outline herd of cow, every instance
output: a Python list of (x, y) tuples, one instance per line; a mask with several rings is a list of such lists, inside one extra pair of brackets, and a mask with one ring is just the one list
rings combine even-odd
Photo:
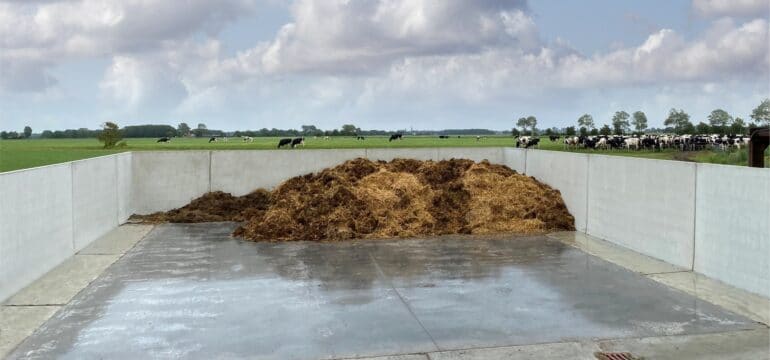
[[(720, 135), (716, 134), (706, 135), (664, 135), (657, 135), (626, 136), (620, 135), (580, 136), (564, 136), (563, 141), (564, 147), (568, 149), (574, 149), (578, 148), (612, 150), (610, 149), (658, 150), (670, 148), (686, 151), (710, 149), (718, 149), (725, 150), (744, 147), (748, 145), (749, 137), (744, 135)], [(539, 146), (540, 138), (533, 136), (516, 136), (516, 147), (530, 148)], [(283, 138), (279, 140), (277, 148), (281, 148), (287, 146), (293, 148), (300, 145), (304, 147), (305, 141), (304, 136), (294, 138)], [(403, 134), (397, 133), (389, 136), (389, 142), (396, 140), (403, 140)], [(211, 137), (208, 142), (228, 141), (228, 137)], [(563, 138), (558, 135), (550, 135), (548, 139), (552, 142), (559, 142)], [(245, 142), (253, 142), (253, 137), (242, 135), (241, 139)], [(172, 140), (168, 137), (161, 137), (157, 142), (166, 143)], [(357, 135), (356, 140), (367, 140), (364, 136)], [(449, 139), (449, 135), (439, 135), (439, 139)], [(476, 140), (479, 141), (486, 138), (485, 136), (476, 136)], [(324, 136), (324, 140), (329, 140), (330, 136)]]
[[(582, 136), (565, 136), (563, 142), (566, 149), (576, 149), (581, 147), (587, 149), (600, 149), (607, 150), (616, 149), (639, 150), (643, 149), (650, 150), (659, 150), (667, 148), (677, 149), (684, 151), (715, 149), (728, 150), (732, 148), (739, 148), (747, 146), (750, 138), (744, 135), (720, 135), (716, 134), (706, 135), (662, 135), (624, 136), (620, 135)], [(522, 146), (526, 148), (537, 146), (539, 142), (539, 138), (528, 136), (517, 137), (516, 147)], [(557, 135), (552, 135), (548, 137), (553, 143), (558, 141), (562, 138)]]

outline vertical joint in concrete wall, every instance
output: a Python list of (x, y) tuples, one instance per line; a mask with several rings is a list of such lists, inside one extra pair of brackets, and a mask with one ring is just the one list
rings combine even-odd
[(524, 174), (526, 175), (529, 173), (527, 169), (528, 159), (528, 151), (527, 149), (523, 149), (524, 157)]
[[(119, 193), (120, 191), (119, 183), (120, 181), (120, 171), (118, 158), (120, 153), (113, 155), (113, 159), (115, 164), (115, 201), (116, 207), (115, 205), (116, 211), (115, 215), (116, 217), (116, 223), (119, 227), (121, 225), (120, 216), (120, 210), (121, 204), (119, 199), (120, 195)], [(74, 187), (74, 180), (73, 185)]]
[(209, 153), (208, 172), (208, 192), (212, 192), (212, 169), (213, 155), (213, 151), (210, 150), (208, 153)]
[(71, 190), (70, 199), (70, 204), (71, 228), (71, 247), (73, 251), (76, 249), (75, 240), (75, 206), (74, 207), (75, 201), (75, 183), (74, 178), (75, 178), (73, 162), (69, 162), (70, 180), (70, 192)]
[(585, 193), (586, 197), (585, 206), (585, 233), (588, 234), (589, 232), (588, 226), (590, 217), (589, 210), (589, 200), (590, 178), (591, 170), (590, 172), (591, 157), (593, 156), (587, 154), (586, 167), (586, 182)]
[(693, 174), (693, 202), (694, 200), (693, 209), (693, 222), (692, 226), (693, 230), (692, 241), (692, 256), (690, 270), (694, 272), (694, 265), (696, 257), (696, 245), (697, 207), (697, 201), (698, 197), (697, 190), (698, 164), (696, 163), (692, 165), (694, 169)]

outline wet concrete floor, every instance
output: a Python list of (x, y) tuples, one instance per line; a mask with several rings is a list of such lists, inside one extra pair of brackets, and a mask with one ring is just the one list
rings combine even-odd
[(353, 357), (428, 352), (440, 350), (631, 337), (696, 334), (759, 328), (754, 322), (544, 236), (495, 238), (464, 237), (421, 240), (375, 240), (338, 243), (254, 243), (228, 237), (235, 224), (158, 225), (150, 234), (16, 349), (9, 358), (118, 359), (157, 358), (236, 358), (297, 359)]

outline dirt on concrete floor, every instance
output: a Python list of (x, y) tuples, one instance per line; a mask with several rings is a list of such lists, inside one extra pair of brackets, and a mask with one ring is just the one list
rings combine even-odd
[(179, 209), (135, 217), (146, 222), (184, 222), (234, 221), (243, 222), (234, 235), (258, 241), (304, 240), (313, 241), (340, 240), (360, 238), (409, 237), (430, 235), (511, 233), (528, 234), (559, 230), (574, 230), (574, 219), (569, 213), (558, 191), (532, 178), (519, 174), (505, 166), (462, 159), (454, 159), (435, 162), (406, 159), (398, 159), (388, 162), (358, 158), (319, 172), (289, 179), (270, 192), (261, 188), (240, 198), (221, 192), (208, 193)]

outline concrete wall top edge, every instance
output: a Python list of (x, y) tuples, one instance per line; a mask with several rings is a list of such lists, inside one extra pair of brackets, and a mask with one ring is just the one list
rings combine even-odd
[[(73, 161), (68, 161), (70, 162), (65, 162), (59, 163), (40, 166), (29, 168), (20, 169), (4, 172), (0, 172), (0, 176), (6, 176), (26, 172), (38, 171), (41, 170), (54, 168), (59, 167), (67, 167), (72, 165)], [(81, 159), (84, 160), (89, 160), (87, 159)]]
[(724, 164), (702, 163), (693, 163), (697, 167), (710, 168), (719, 169), (719, 168), (723, 169), (727, 169), (734, 170), (738, 169), (738, 171), (747, 171), (759, 173), (766, 172), (770, 172), (770, 168), (760, 168), (745, 166), (732, 165)]
[(125, 152), (103, 155), (81, 159), (64, 162), (39, 166), (28, 168), (13, 170), (4, 172), (0, 172), (0, 176), (5, 175), (27, 171), (32, 171), (45, 168), (60, 166), (67, 166), (75, 163), (86, 162), (90, 160), (105, 158), (114, 157), (124, 154), (131, 153), (131, 151), (125, 151)]

